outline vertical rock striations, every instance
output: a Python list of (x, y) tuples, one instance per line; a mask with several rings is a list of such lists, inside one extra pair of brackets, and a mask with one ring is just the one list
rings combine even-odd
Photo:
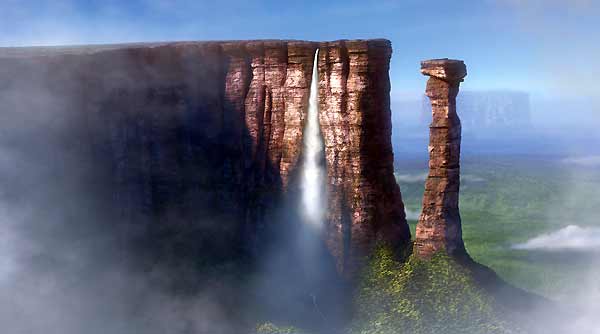
[(464, 63), (458, 60), (440, 59), (423, 61), (421, 65), (421, 73), (430, 77), (427, 83), (426, 94), (431, 102), (433, 119), (430, 128), (430, 143), (428, 148), (430, 157), (429, 166), (429, 174), (426, 182), (423, 203), (423, 209), (417, 225), (415, 247), (416, 255), (422, 258), (430, 258), (435, 252), (444, 251), (451, 255), (461, 255), (465, 252), (463, 243), (459, 210), (460, 158), (461, 124), (456, 111), (456, 97), (458, 93), (460, 84), (467, 73)]
[(304, 122), (308, 107), (309, 93), (314, 54), (317, 47), (316, 43), (301, 41), (291, 41), (287, 43), (288, 51), (288, 55), (286, 79), (284, 84), (285, 98), (285, 113), (284, 118), (285, 126), (283, 136), (283, 147), (280, 167), (282, 183), (286, 188), (294, 170), (298, 166), (302, 144), (302, 135), (304, 126)]
[[(261, 242), (257, 236), (266, 225), (286, 223), (272, 220), (270, 215), (278, 206), (278, 201), (293, 185), (298, 170), (315, 48), (321, 48), (319, 64), (320, 123), (324, 140), (327, 171), (328, 211), (324, 238), (341, 274), (351, 276), (378, 237), (404, 245), (410, 240), (399, 189), (394, 180), (389, 97), (389, 65), (391, 46), (388, 40), (366, 40), (323, 42), (267, 40), (262, 41), (189, 42), (54, 48), (0, 48), (0, 105), (11, 106), (16, 120), (25, 115), (22, 110), (43, 114), (54, 112), (64, 126), (60, 131), (71, 135), (70, 141), (88, 155), (80, 157), (90, 161), (109, 189), (114, 220), (138, 230), (156, 230), (153, 235), (172, 235), (174, 240), (184, 239), (193, 244), (191, 248), (172, 245), (156, 247), (186, 249), (189, 256), (200, 256), (207, 249), (217, 248), (224, 254), (233, 249), (255, 249)], [(45, 98), (40, 102), (25, 98), (25, 91)], [(34, 131), (49, 131), (37, 124)]]
[(367, 41), (340, 41), (320, 44), (320, 120), (324, 141), (328, 180), (327, 184), (329, 196), (325, 236), (328, 247), (335, 256), (338, 270), (352, 276), (377, 239), (395, 244), (408, 244), (411, 236), (406, 223), (400, 191), (393, 177), (393, 155), (391, 143), (391, 125), (389, 69), (391, 46), (388, 40), (371, 40)]

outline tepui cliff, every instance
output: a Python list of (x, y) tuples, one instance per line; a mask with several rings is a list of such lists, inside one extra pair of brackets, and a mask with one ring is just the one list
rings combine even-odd
[[(156, 229), (197, 233), (194, 253), (206, 250), (252, 252), (262, 246), (261, 232), (274, 224), (286, 224), (272, 217), (281, 202), (295, 193), (315, 50), (319, 48), (319, 121), (324, 144), (327, 208), (322, 237), (339, 273), (351, 278), (375, 243), (381, 240), (406, 247), (411, 243), (400, 191), (394, 179), (391, 128), (389, 65), (392, 49), (388, 40), (345, 40), (326, 42), (260, 40), (254, 41), (191, 42), (46, 48), (0, 48), (0, 104), (7, 115), (24, 109), (47, 117), (36, 129), (49, 132), (70, 155), (92, 169), (91, 182), (107, 190), (108, 210), (124, 231)], [(220, 232), (207, 236), (199, 222), (214, 221), (212, 227)], [(64, 157), (57, 153), (55, 164), (65, 163)], [(454, 166), (449, 165), (443, 173), (452, 173)]]

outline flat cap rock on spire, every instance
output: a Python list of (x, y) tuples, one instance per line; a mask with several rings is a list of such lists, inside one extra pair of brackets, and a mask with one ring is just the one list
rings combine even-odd
[(441, 59), (435, 59), (423, 61), (421, 63), (421, 73), (428, 76), (435, 77), (442, 80), (447, 81), (461, 81), (467, 74), (467, 70), (465, 65), (463, 61), (445, 58)]

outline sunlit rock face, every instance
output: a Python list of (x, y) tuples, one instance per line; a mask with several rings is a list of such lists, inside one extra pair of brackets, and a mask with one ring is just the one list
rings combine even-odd
[(388, 40), (370, 40), (366, 41), (340, 41), (321, 44), (319, 56), (320, 90), (320, 113), (321, 127), (324, 139), (328, 179), (329, 207), (327, 212), (326, 241), (337, 261), (338, 270), (352, 275), (372, 246), (374, 240), (390, 241), (394, 244), (408, 244), (410, 239), (400, 192), (393, 176), (393, 153), (391, 143), (391, 125), (389, 67), (392, 48)]
[(426, 94), (431, 101), (432, 115), (432, 121), (430, 127), (429, 158), (429, 174), (426, 181), (423, 202), (423, 209), (417, 225), (415, 247), (416, 255), (422, 258), (429, 258), (438, 251), (444, 251), (451, 255), (460, 255), (465, 253), (462, 237), (461, 222), (459, 210), (460, 160), (461, 124), (456, 109), (456, 97), (459, 91), (459, 84), (467, 74), (465, 64), (460, 60), (439, 59), (421, 62), (421, 73), (430, 77), (427, 83)]
[(33, 133), (50, 134), (57, 142), (42, 143), (50, 150), (67, 150), (77, 157), (73, 164), (85, 162), (100, 176), (96, 179), (110, 190), (107, 197), (116, 222), (133, 230), (158, 229), (157, 235), (191, 235), (186, 255), (201, 256), (208, 249), (226, 254), (254, 251), (261, 246), (260, 232), (272, 224), (286, 224), (272, 217), (298, 178), (314, 55), (319, 47), (319, 120), (325, 155), (327, 209), (322, 236), (341, 274), (351, 277), (378, 238), (405, 246), (410, 238), (399, 189), (394, 180), (389, 97), (389, 63), (392, 45), (385, 40), (319, 42), (266, 40), (261, 41), (191, 42), (52, 48), (0, 48), (0, 104), (6, 117), (3, 127), (12, 124), (15, 130), (33, 114), (51, 116), (52, 124), (40, 122), (30, 124)]

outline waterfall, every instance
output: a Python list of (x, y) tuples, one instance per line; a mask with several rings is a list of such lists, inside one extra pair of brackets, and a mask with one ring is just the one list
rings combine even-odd
[(324, 169), (320, 162), (323, 150), (323, 143), (320, 132), (319, 119), (318, 82), (319, 81), (318, 66), (318, 48), (315, 52), (309, 98), (309, 105), (307, 119), (304, 132), (303, 141), (304, 148), (303, 153), (301, 186), (302, 194), (302, 212), (306, 222), (315, 227), (321, 227), (324, 214), (324, 207), (323, 203), (324, 197), (323, 185), (324, 175)]

